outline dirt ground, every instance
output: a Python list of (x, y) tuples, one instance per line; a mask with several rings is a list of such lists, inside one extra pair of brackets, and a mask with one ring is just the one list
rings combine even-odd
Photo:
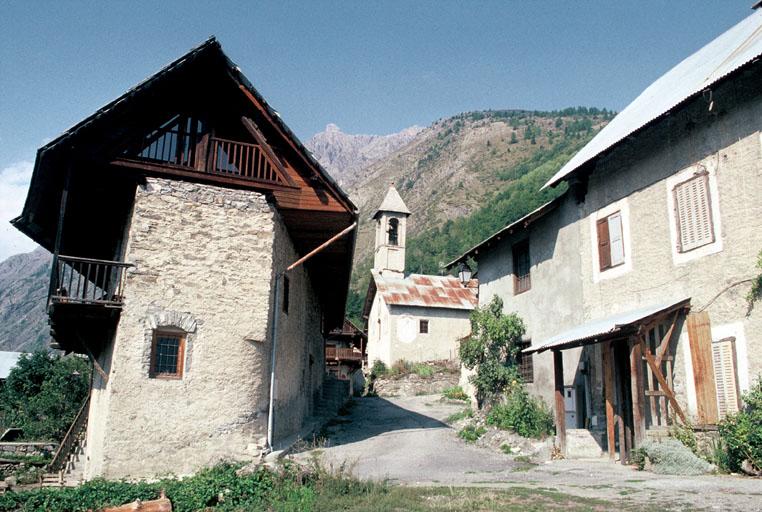
[(575, 460), (559, 460), (536, 465), (514, 460), (510, 455), (465, 443), (443, 420), (450, 415), (463, 409), (464, 405), (440, 400), (440, 394), (400, 398), (356, 398), (346, 414), (338, 417), (326, 427), (327, 440), (312, 448), (289, 456), (302, 461), (318, 456), (325, 465), (348, 465), (357, 477), (413, 486), (457, 486), (558, 492), (582, 499), (596, 498), (619, 504), (624, 508), (642, 508), (652, 510), (762, 510), (762, 479), (731, 476), (711, 476), (691, 477), (658, 475), (613, 463), (605, 459)]

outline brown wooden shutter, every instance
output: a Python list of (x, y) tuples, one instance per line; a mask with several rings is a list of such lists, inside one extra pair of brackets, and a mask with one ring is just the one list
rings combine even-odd
[(725, 338), (712, 344), (714, 375), (716, 384), (717, 400), (719, 417), (724, 418), (728, 414), (738, 412), (739, 405), (734, 338)]
[(611, 266), (611, 258), (608, 223), (608, 218), (597, 220), (598, 250), (600, 270), (605, 270)]
[(696, 395), (698, 420), (699, 424), (716, 424), (718, 420), (717, 395), (715, 383), (715, 375), (712, 357), (712, 344), (710, 320), (707, 312), (700, 312), (687, 315), (687, 324)]

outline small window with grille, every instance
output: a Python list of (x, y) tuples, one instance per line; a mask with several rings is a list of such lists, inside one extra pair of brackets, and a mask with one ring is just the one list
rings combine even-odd
[(429, 331), (429, 321), (427, 320), (419, 320), (419, 333), (422, 334), (427, 334)]
[(154, 332), (152, 348), (151, 365), (150, 378), (171, 378), (178, 379), (182, 378), (184, 366), (185, 336), (183, 332), (172, 330), (157, 330)]
[(674, 205), (678, 236), (678, 252), (684, 253), (715, 242), (711, 204), (709, 192), (709, 181), (707, 171), (702, 171), (686, 181), (678, 184), (674, 187)]
[(531, 287), (530, 265), (529, 242), (527, 239), (514, 245), (512, 249), (514, 282), (514, 295), (522, 293), (530, 289)]
[[(518, 356), (518, 371), (524, 383), (533, 383), (533, 379), (534, 375), (533, 370), (533, 354), (528, 354), (521, 351)], [(520, 345), (520, 350), (523, 350), (531, 346), (531, 341), (522, 341)]]

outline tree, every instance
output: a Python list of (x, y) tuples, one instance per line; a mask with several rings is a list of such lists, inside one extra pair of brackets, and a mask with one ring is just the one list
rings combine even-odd
[(30, 440), (60, 440), (68, 429), (88, 393), (90, 378), (90, 364), (85, 360), (75, 356), (60, 357), (41, 350), (33, 353), (22, 355), (17, 364), (11, 371), (0, 392), (0, 421), (4, 427), (18, 427), (22, 429), (24, 438)]
[(471, 313), (471, 335), (462, 341), (459, 348), (460, 361), (467, 369), (476, 371), (469, 379), (476, 389), (476, 396), (479, 407), (500, 395), (513, 383), (520, 381), (516, 368), (520, 351), (521, 339), (525, 332), (524, 322), (516, 313), (506, 314), (502, 313), (503, 301), (495, 295), (490, 303), (485, 306), (477, 308)]

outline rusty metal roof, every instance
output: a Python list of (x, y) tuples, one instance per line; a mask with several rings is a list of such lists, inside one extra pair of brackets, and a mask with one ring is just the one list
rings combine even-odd
[(440, 276), (412, 274), (405, 278), (383, 275), (375, 270), (371, 271), (377, 289), (376, 293), (380, 294), (387, 305), (473, 310), (478, 304), (477, 287), (466, 287), (461, 284), (460, 280), (452, 276)]
[(543, 188), (556, 185), (583, 166), (681, 104), (708, 89), (734, 71), (759, 58), (762, 53), (762, 10), (758, 10), (678, 64), (647, 88), (606, 126), (545, 184)]

